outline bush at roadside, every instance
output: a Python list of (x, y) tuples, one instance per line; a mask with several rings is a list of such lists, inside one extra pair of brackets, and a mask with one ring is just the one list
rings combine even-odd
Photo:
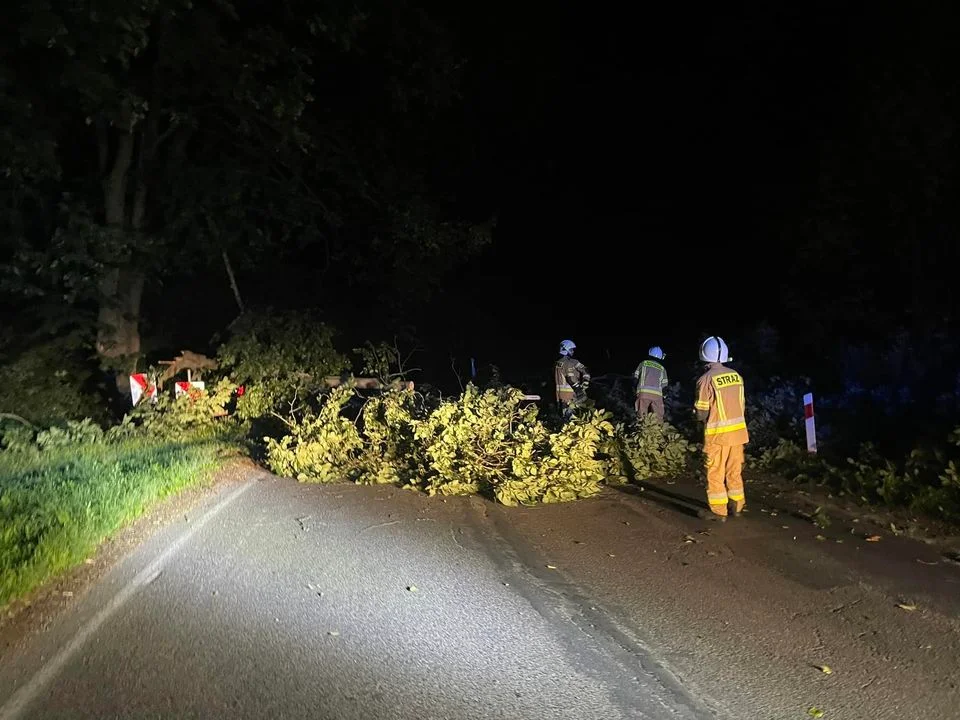
[(265, 313), (246, 315), (232, 330), (230, 337), (219, 347), (217, 355), (221, 371), (246, 388), (244, 395), (238, 399), (236, 410), (241, 419), (262, 419), (276, 414), (291, 415), (305, 410), (305, 406), (324, 385), (324, 378), (329, 375), (339, 375), (350, 363), (333, 345), (334, 331), (330, 326), (318, 322), (307, 313)]
[(904, 507), (953, 522), (960, 522), (960, 427), (950, 434), (944, 447), (917, 447), (903, 462), (897, 463), (881, 455), (872, 443), (864, 443), (857, 454), (846, 458), (832, 458), (828, 455), (812, 455), (795, 442), (783, 440), (775, 447), (764, 451), (756, 461), (759, 467), (796, 482), (812, 482), (864, 504)]
[(74, 338), (68, 337), (33, 343), (23, 347), (0, 343), (0, 413), (14, 414), (38, 426), (43, 426), (69, 419), (78, 420), (88, 416), (100, 420), (108, 415), (101, 399), (96, 392), (97, 379), (96, 364), (88, 360), (78, 349), (78, 343)]
[(194, 390), (178, 398), (165, 394), (154, 403), (142, 402), (123, 418), (121, 422), (107, 431), (106, 436), (109, 441), (138, 436), (157, 440), (192, 441), (211, 439), (217, 437), (238, 439), (245, 428), (238, 418), (229, 414), (228, 407), (235, 395), (237, 387), (230, 379), (221, 379), (203, 390)]
[(43, 428), (26, 425), (11, 419), (0, 421), (0, 450), (8, 453), (37, 451), (43, 452), (74, 447), (115, 443), (134, 438), (141, 438), (149, 442), (162, 441), (193, 442), (218, 438), (224, 440), (231, 439), (239, 441), (243, 426), (228, 415), (227, 407), (237, 387), (228, 380), (220, 380), (209, 390), (196, 390), (191, 395), (178, 398), (163, 396), (155, 403), (143, 402), (124, 416), (121, 422), (105, 430), (89, 418), (81, 420), (70, 420)]

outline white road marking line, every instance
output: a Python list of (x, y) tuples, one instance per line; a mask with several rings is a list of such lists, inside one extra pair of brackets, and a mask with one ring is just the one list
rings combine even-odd
[(167, 562), (201, 529), (217, 514), (257, 482), (253, 479), (233, 491), (206, 513), (152, 562), (144, 568), (125, 586), (89, 621), (81, 628), (69, 643), (52, 658), (27, 682), (16, 691), (0, 709), (0, 720), (14, 720), (20, 716), (41, 690), (57, 676), (64, 666), (109, 617), (113, 615), (134, 593), (157, 576)]

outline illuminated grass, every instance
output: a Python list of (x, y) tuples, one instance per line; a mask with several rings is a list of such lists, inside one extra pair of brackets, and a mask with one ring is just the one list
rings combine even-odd
[(107, 537), (142, 514), (156, 501), (189, 487), (204, 482), (223, 461), (224, 444), (214, 442), (190, 443), (157, 443), (138, 439), (115, 444), (77, 446), (41, 453), (0, 453), (0, 607), (30, 591), (57, 574), (83, 561)]

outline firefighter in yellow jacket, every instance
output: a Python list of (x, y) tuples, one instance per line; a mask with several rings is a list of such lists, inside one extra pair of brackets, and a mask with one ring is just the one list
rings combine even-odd
[(591, 378), (589, 371), (581, 362), (573, 357), (576, 346), (572, 340), (567, 339), (561, 342), (559, 350), (560, 357), (556, 363), (554, 370), (557, 402), (561, 409), (564, 419), (567, 420), (572, 416), (574, 409), (585, 401), (586, 397), (585, 393)]
[(665, 354), (659, 346), (653, 346), (648, 351), (648, 359), (640, 363), (634, 373), (634, 377), (637, 381), (635, 407), (637, 414), (641, 419), (651, 412), (660, 420), (664, 420), (664, 412), (663, 389), (669, 384), (666, 370), (660, 361), (665, 360)]
[(711, 336), (700, 345), (699, 359), (706, 363), (706, 372), (698, 379), (695, 411), (698, 419), (704, 422), (704, 447), (708, 502), (710, 510), (704, 517), (724, 521), (728, 514), (728, 506), (732, 505), (734, 517), (738, 516), (745, 506), (745, 498), (742, 471), (744, 460), (744, 446), (749, 440), (745, 416), (745, 400), (743, 379), (736, 371), (723, 365), (730, 360), (727, 344), (720, 337)]

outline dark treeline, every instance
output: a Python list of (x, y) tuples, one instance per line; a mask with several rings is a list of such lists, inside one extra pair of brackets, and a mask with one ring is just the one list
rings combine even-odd
[(418, 364), (442, 386), (467, 376), (470, 358), (500, 367), (506, 379), (534, 386), (547, 375), (559, 339), (572, 336), (598, 372), (629, 373), (649, 344), (661, 344), (678, 364), (692, 361), (702, 334), (719, 332), (756, 374), (811, 377), (824, 392), (842, 392), (851, 385), (907, 387), (917, 413), (956, 388), (957, 136), (955, 9), (942, 3), (909, 12), (821, 3), (794, 9), (746, 7), (691, 19), (669, 9), (624, 18), (556, 8), (368, 2), (279, 3), (266, 15), (260, 5), (160, 1), (137, 7), (100, 0), (81, 13), (70, 2), (22, 3), (0, 32), (0, 126), (4, 363), (54, 338), (117, 373), (186, 347), (202, 350), (242, 311), (226, 272), (228, 259), (244, 307), (308, 308), (342, 330), (345, 345), (394, 336), (424, 348)]

